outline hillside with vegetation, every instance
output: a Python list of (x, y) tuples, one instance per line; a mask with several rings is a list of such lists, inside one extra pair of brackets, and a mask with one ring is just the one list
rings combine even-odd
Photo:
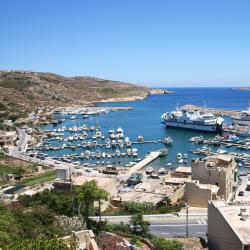
[(88, 105), (103, 101), (130, 101), (144, 98), (150, 93), (150, 89), (145, 87), (122, 82), (107, 80), (85, 76), (67, 77), (49, 73), (22, 71), (0, 71), (0, 114), (9, 113), (10, 118), (18, 113), (19, 117), (30, 111), (38, 107), (44, 106), (46, 107), (50, 106), (55, 107), (59, 106), (80, 105)]

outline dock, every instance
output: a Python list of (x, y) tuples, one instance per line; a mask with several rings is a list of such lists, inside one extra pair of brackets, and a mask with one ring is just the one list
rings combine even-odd
[(240, 114), (240, 110), (236, 110), (220, 109), (214, 108), (202, 107), (189, 104), (182, 106), (181, 109), (184, 109), (188, 111), (189, 112), (195, 112), (193, 111), (198, 110), (202, 112), (208, 113), (210, 112), (214, 114), (214, 115), (221, 116), (238, 116)]
[(145, 167), (145, 166), (154, 160), (159, 157), (160, 153), (159, 151), (155, 151), (151, 152), (148, 156), (148, 157), (145, 158), (130, 168), (128, 172), (127, 171), (126, 175), (130, 176), (129, 175), (133, 174), (133, 173), (138, 171)]

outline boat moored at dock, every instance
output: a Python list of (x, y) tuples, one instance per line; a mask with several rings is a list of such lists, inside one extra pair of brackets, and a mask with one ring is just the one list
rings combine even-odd
[(224, 120), (223, 118), (214, 116), (212, 113), (202, 113), (197, 110), (198, 111), (192, 112), (187, 112), (185, 109), (181, 110), (177, 108), (177, 110), (169, 113), (164, 113), (161, 117), (163, 120), (166, 127), (185, 129), (192, 130), (215, 133), (216, 132), (220, 132), (222, 129), (222, 125)]

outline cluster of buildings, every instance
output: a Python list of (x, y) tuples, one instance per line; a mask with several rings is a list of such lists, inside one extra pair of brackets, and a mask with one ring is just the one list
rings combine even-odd
[(17, 134), (16, 131), (0, 131), (0, 146), (14, 146), (17, 138)]
[[(238, 174), (237, 165), (234, 156), (226, 154), (220, 154), (222, 155), (211, 156), (204, 158), (193, 159), (191, 171), (191, 179), (186, 182), (185, 193), (185, 200), (188, 205), (194, 207), (208, 207), (208, 229), (207, 233), (208, 243), (208, 248), (212, 250), (250, 250), (250, 199), (247, 204), (238, 202), (234, 197), (240, 194), (237, 190)], [(250, 177), (246, 174), (246, 178), (250, 181)]]

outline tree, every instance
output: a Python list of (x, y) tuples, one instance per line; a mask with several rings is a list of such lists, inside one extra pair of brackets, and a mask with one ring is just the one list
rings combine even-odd
[(97, 185), (96, 181), (89, 181), (80, 186), (76, 187), (76, 197), (77, 201), (80, 206), (80, 211), (82, 215), (87, 228), (89, 228), (90, 224), (89, 217), (91, 208), (93, 208), (95, 200), (99, 202), (99, 216), (101, 220), (101, 200), (107, 200), (109, 195), (106, 191), (99, 187)]
[(19, 233), (21, 232), (21, 228), (20, 227), (17, 223), (15, 218), (11, 212), (10, 212), (4, 207), (0, 204), (0, 248), (3, 247), (11, 242), (13, 238), (18, 237)]
[(141, 235), (145, 237), (148, 235), (149, 231), (149, 226), (150, 226), (149, 222), (144, 220), (143, 218), (143, 214), (142, 213), (138, 213), (134, 215), (133, 215), (130, 220), (130, 227), (132, 232), (136, 234)]

